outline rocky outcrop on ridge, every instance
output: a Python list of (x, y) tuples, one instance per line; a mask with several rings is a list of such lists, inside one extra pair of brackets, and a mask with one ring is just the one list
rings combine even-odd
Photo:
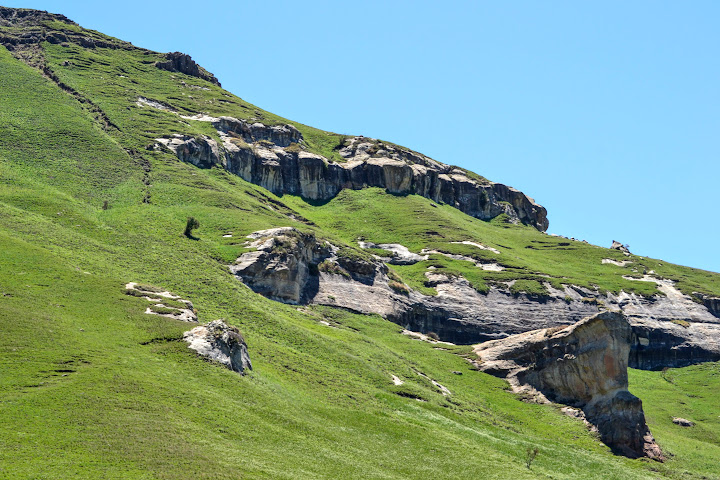
[(196, 63), (189, 55), (179, 52), (172, 52), (165, 55), (166, 60), (156, 62), (155, 67), (172, 72), (178, 72), (206, 80), (220, 87), (220, 83), (215, 76)]
[(218, 133), (221, 143), (207, 136), (197, 138), (181, 135), (158, 139), (158, 142), (173, 150), (180, 160), (205, 168), (216, 165), (274, 193), (299, 195), (310, 200), (325, 201), (332, 199), (343, 189), (361, 189), (367, 187), (379, 187), (398, 195), (415, 194), (453, 206), (473, 217), (488, 220), (506, 213), (511, 221), (525, 223), (543, 231), (548, 228), (547, 211), (521, 192), (505, 185), (491, 182), (456, 167), (444, 164), (406, 149), (365, 137), (353, 137), (345, 140), (338, 152), (345, 162), (335, 162), (306, 150), (304, 140), (300, 132), (292, 125), (269, 126), (259, 123), (250, 123), (230, 117), (200, 117), (185, 117), (212, 122)]
[[(367, 314), (378, 314), (413, 331), (437, 334), (441, 340), (462, 344), (472, 344), (538, 329), (566, 326), (606, 309), (622, 310), (629, 320), (633, 330), (629, 363), (632, 368), (655, 370), (667, 367), (680, 367), (706, 361), (720, 360), (720, 321), (703, 306), (675, 289), (670, 281), (657, 281), (663, 294), (648, 298), (633, 293), (605, 294), (575, 286), (565, 286), (561, 291), (546, 283), (547, 297), (512, 293), (509, 288), (491, 287), (487, 293), (480, 293), (463, 277), (452, 278), (429, 270), (426, 274), (427, 285), (436, 288), (438, 296), (424, 295), (392, 279), (382, 260), (344, 258), (338, 248), (289, 227), (256, 232), (250, 235), (248, 246), (257, 249), (240, 256), (230, 270), (255, 291), (269, 298), (293, 304), (318, 304), (336, 306)], [(419, 261), (398, 244), (377, 245), (401, 253), (400, 263)]]
[(630, 325), (620, 312), (603, 312), (561, 329), (541, 329), (481, 344), (474, 348), (479, 358), (478, 366), (483, 371), (507, 379), (515, 391), (529, 394), (542, 401), (548, 400), (582, 409), (587, 421), (597, 428), (602, 440), (615, 453), (633, 458), (646, 457), (662, 461), (663, 456), (646, 424), (641, 401), (629, 392), (627, 371), (632, 332)]
[(204, 325), (198, 326), (189, 331), (185, 332), (183, 338), (188, 343), (188, 347), (209, 360), (220, 363), (230, 370), (243, 374), (248, 370), (252, 370), (252, 366), (245, 340), (236, 327), (228, 326), (223, 320), (216, 320)]
[[(103, 48), (148, 51), (141, 48), (136, 47), (130, 43), (89, 30), (77, 30), (78, 24), (63, 15), (49, 13), (45, 11), (27, 9), (0, 7), (0, 45), (4, 45), (9, 50), (18, 58), (39, 67), (44, 66), (28, 56), (27, 51), (46, 41), (52, 44), (65, 44), (73, 43), (86, 48)], [(178, 72), (205, 80), (220, 87), (220, 83), (215, 76), (196, 63), (189, 55), (179, 52), (172, 52), (164, 55), (164, 59), (156, 62), (156, 67), (169, 71)], [(46, 23), (52, 21), (60, 22), (53, 28), (49, 28)], [(68, 29), (61, 25), (66, 24)]]
[(627, 255), (630, 255), (630, 252), (627, 246), (615, 240), (613, 240), (610, 248), (616, 250), (618, 250)]
[(78, 32), (76, 28), (65, 28), (57, 29), (47, 28), (46, 23), (51, 20), (66, 24), (70, 27), (77, 27), (78, 25), (63, 15), (49, 13), (45, 11), (16, 8), (0, 7), (0, 43), (13, 53), (17, 50), (23, 50), (30, 46), (38, 45), (44, 41), (54, 44), (75, 43), (86, 48), (136, 49), (131, 43), (108, 37), (97, 32), (86, 30)]

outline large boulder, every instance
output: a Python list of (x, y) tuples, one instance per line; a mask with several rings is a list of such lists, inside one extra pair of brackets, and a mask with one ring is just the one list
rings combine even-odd
[(596, 427), (602, 439), (615, 453), (633, 458), (642, 457), (663, 460), (662, 454), (646, 425), (641, 401), (628, 391), (627, 369), (633, 329), (620, 312), (602, 312), (564, 328), (542, 329), (487, 342), (476, 346), (475, 351), (479, 358), (479, 366), (482, 371), (506, 378), (515, 390), (533, 396), (538, 400), (558, 402), (582, 409), (587, 420)]
[(242, 374), (248, 369), (253, 370), (245, 340), (237, 328), (229, 326), (222, 320), (216, 320), (204, 325), (198, 326), (184, 333), (184, 340), (189, 344), (188, 348), (192, 349), (202, 356), (223, 365), (229, 369)]

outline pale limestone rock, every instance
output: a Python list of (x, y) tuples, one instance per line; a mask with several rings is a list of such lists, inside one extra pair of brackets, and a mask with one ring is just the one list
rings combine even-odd
[(209, 360), (220, 363), (229, 369), (242, 374), (248, 369), (253, 370), (245, 340), (236, 327), (228, 326), (223, 320), (216, 320), (207, 324), (196, 327), (189, 331), (185, 332), (183, 338), (188, 343), (188, 347)]
[(390, 257), (381, 257), (385, 262), (395, 265), (411, 265), (424, 260), (428, 260), (428, 255), (419, 255), (412, 252), (405, 246), (398, 244), (377, 244), (370, 242), (359, 242), (359, 246), (364, 249), (373, 248), (377, 248), (390, 251), (393, 255)]

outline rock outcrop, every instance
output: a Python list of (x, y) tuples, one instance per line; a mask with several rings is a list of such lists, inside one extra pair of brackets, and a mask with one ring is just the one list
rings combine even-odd
[(712, 296), (697, 292), (693, 292), (693, 296), (700, 300), (710, 313), (719, 318), (720, 318), (720, 298)]
[(693, 427), (695, 424), (691, 421), (687, 419), (679, 417), (673, 417), (672, 421), (673, 423), (682, 427)]
[[(0, 7), (0, 45), (3, 45), (17, 57), (30, 63), (35, 63), (34, 59), (28, 58), (27, 52), (28, 48), (34, 48), (44, 42), (64, 45), (72, 43), (91, 49), (102, 48), (148, 51), (134, 46), (130, 43), (89, 30), (78, 29), (78, 24), (62, 15), (49, 13), (45, 11), (29, 9)], [(179, 52), (172, 52), (164, 55), (164, 59), (155, 62), (156, 67), (173, 72), (178, 72), (205, 80), (220, 87), (220, 83), (215, 76), (196, 63), (189, 55)], [(58, 22), (52, 28), (48, 28), (48, 22)]]
[[(667, 280), (646, 279), (657, 282), (662, 294), (647, 298), (633, 293), (605, 294), (575, 286), (565, 286), (561, 291), (546, 283), (547, 296), (512, 293), (509, 288), (491, 287), (487, 293), (480, 293), (463, 277), (450, 277), (427, 270), (426, 285), (434, 287), (439, 295), (424, 295), (390, 278), (382, 260), (346, 258), (335, 247), (289, 227), (251, 233), (248, 246), (257, 249), (240, 256), (230, 270), (255, 291), (269, 298), (293, 304), (306, 303), (336, 306), (367, 314), (378, 314), (413, 331), (437, 334), (441, 340), (461, 344), (471, 344), (501, 338), (535, 329), (567, 326), (605, 309), (622, 310), (632, 325), (630, 364), (632, 368), (655, 370), (667, 367), (680, 367), (706, 361), (720, 360), (720, 321), (703, 306), (680, 292)], [(424, 259), (398, 244), (376, 245), (395, 252), (400, 263), (411, 263)]]
[(172, 72), (178, 72), (208, 81), (216, 85), (220, 86), (220, 83), (215, 76), (196, 63), (189, 55), (179, 52), (173, 52), (165, 54), (165, 60), (156, 62), (155, 67)]
[(254, 241), (247, 246), (257, 249), (244, 254), (230, 268), (231, 272), (239, 277), (256, 292), (283, 302), (296, 304), (311, 298), (317, 287), (318, 264), (332, 255), (332, 251), (329, 245), (319, 243), (313, 235), (303, 233), (290, 226), (256, 232), (248, 236)]
[(192, 302), (163, 289), (146, 285), (142, 285), (135, 282), (126, 283), (126, 294), (145, 299), (151, 304), (146, 308), (145, 313), (149, 315), (157, 315), (187, 322), (198, 322), (197, 314)]
[(188, 347), (209, 360), (220, 363), (230, 370), (243, 374), (248, 370), (252, 370), (252, 366), (245, 340), (237, 328), (229, 326), (222, 320), (216, 320), (204, 325), (198, 326), (184, 333), (184, 340), (188, 343)]
[(627, 255), (630, 255), (630, 252), (627, 246), (615, 240), (613, 240), (610, 248), (616, 250), (618, 250)]
[(230, 117), (197, 117), (213, 124), (222, 142), (218, 142), (206, 136), (197, 138), (179, 135), (157, 140), (175, 152), (179, 159), (203, 168), (217, 165), (276, 194), (291, 194), (318, 201), (328, 201), (344, 189), (361, 189), (367, 187), (385, 188), (389, 193), (400, 195), (415, 194), (455, 207), (467, 214), (487, 221), (505, 213), (511, 221), (532, 225), (543, 232), (548, 226), (546, 210), (520, 191), (502, 184), (494, 183), (459, 168), (444, 164), (412, 151), (365, 137), (353, 137), (345, 140), (339, 147), (339, 153), (346, 161), (336, 162), (308, 151), (301, 133), (292, 125), (267, 126), (260, 123), (250, 123)]
[[(0, 7), (0, 44), (15, 54), (19, 50), (24, 50), (28, 47), (38, 45), (42, 42), (46, 41), (52, 44), (74, 43), (87, 48), (137, 49), (131, 43), (112, 38), (93, 31), (85, 30), (77, 31), (77, 24), (63, 15), (49, 13), (45, 11), (17, 8)], [(68, 28), (47, 28), (47, 22), (53, 21), (68, 25)]]
[(479, 358), (479, 367), (482, 371), (506, 378), (516, 391), (532, 395), (542, 401), (547, 400), (581, 408), (588, 422), (596, 427), (602, 439), (615, 453), (633, 458), (644, 457), (663, 460), (662, 454), (646, 425), (641, 401), (628, 391), (627, 369), (632, 333), (630, 325), (620, 312), (603, 312), (561, 329), (541, 329), (477, 345), (475, 351)]

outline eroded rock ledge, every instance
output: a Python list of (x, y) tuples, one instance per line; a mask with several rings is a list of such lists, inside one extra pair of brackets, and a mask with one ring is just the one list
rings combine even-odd
[(481, 370), (507, 379), (515, 391), (531, 395), (540, 401), (553, 401), (582, 409), (588, 422), (597, 428), (602, 440), (615, 453), (633, 458), (646, 457), (662, 461), (663, 456), (646, 424), (641, 401), (629, 392), (627, 370), (633, 329), (620, 312), (603, 312), (561, 329), (541, 329), (481, 344), (475, 348)]
[(221, 143), (206, 136), (197, 138), (181, 135), (158, 139), (160, 143), (173, 150), (180, 160), (205, 168), (217, 165), (276, 194), (291, 194), (318, 201), (326, 201), (335, 197), (342, 189), (361, 189), (367, 187), (381, 187), (396, 195), (415, 194), (453, 206), (474, 217), (487, 220), (506, 214), (514, 221), (531, 225), (542, 231), (548, 228), (547, 211), (520, 191), (502, 184), (491, 182), (453, 166), (443, 164), (425, 156), (400, 147), (364, 137), (347, 138), (338, 148), (345, 162), (335, 162), (307, 151), (301, 133), (292, 125), (268, 126), (258, 123), (250, 123), (230, 117), (215, 118), (199, 116), (186, 118), (211, 122), (221, 138)]
[[(567, 326), (604, 309), (622, 310), (632, 326), (630, 364), (632, 368), (655, 370), (667, 367), (681, 367), (701, 362), (720, 360), (720, 320), (705, 307), (678, 291), (666, 280), (660, 286), (665, 294), (647, 298), (633, 293), (605, 294), (570, 285), (558, 290), (547, 284), (548, 296), (514, 294), (507, 288), (492, 287), (487, 294), (478, 293), (463, 277), (453, 278), (427, 270), (427, 284), (439, 291), (437, 296), (423, 295), (394, 278), (381, 260), (349, 258), (339, 249), (291, 226), (252, 233), (247, 244), (257, 250), (243, 254), (229, 269), (256, 292), (278, 301), (295, 304), (316, 304), (336, 306), (367, 314), (378, 314), (413, 331), (437, 334), (442, 340), (460, 344), (474, 344), (536, 329)], [(403, 254), (397, 257), (402, 264), (424, 259), (400, 245), (383, 245)]]

